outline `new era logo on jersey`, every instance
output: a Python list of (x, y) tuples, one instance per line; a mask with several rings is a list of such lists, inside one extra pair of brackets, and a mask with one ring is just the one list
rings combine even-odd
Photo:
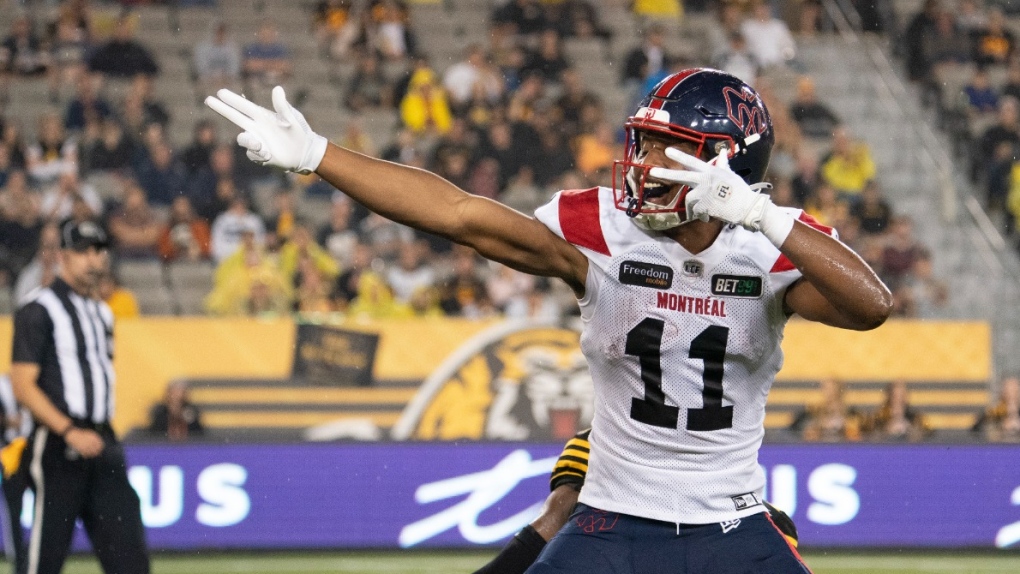
[(736, 510), (742, 510), (762, 504), (761, 502), (754, 493), (747, 493), (730, 497), (733, 502)]
[(736, 529), (740, 525), (741, 521), (739, 518), (733, 520), (721, 522), (720, 523), (723, 533), (727, 533), (732, 530)]
[(673, 269), (667, 266), (635, 261), (624, 261), (619, 267), (619, 281), (623, 284), (654, 288), (662, 290), (669, 289), (672, 285), (674, 273)]
[(762, 277), (750, 276), (726, 275), (712, 275), (711, 286), (712, 295), (747, 298), (757, 298), (761, 297), (763, 290)]

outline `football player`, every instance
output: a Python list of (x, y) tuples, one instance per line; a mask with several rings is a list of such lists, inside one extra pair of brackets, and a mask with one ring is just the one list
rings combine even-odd
[(332, 144), (314, 132), (278, 86), (272, 91), (273, 112), (225, 89), (205, 102), (244, 131), (236, 139), (253, 162), (302, 173), (313, 172), (362, 204), (387, 218), (471, 247), (484, 256), (524, 272), (563, 279), (577, 295), (584, 326), (580, 345), (589, 363), (595, 390), (592, 454), (576, 512), (543, 551), (528, 573), (676, 572), (786, 574), (808, 569), (769, 521), (762, 498), (765, 476), (757, 462), (768, 391), (782, 363), (781, 339), (790, 315), (842, 328), (868, 331), (884, 323), (892, 308), (892, 295), (870, 267), (829, 230), (799, 210), (777, 207), (761, 189), (774, 140), (771, 118), (759, 95), (749, 85), (724, 72), (699, 67), (670, 75), (653, 88), (626, 123), (629, 136), (625, 158), (615, 163), (613, 187), (559, 192), (531, 218), (488, 199), (466, 193), (433, 173), (368, 157)]
[[(592, 429), (584, 429), (567, 442), (553, 469), (550, 478), (550, 492), (538, 517), (513, 537), (493, 559), (473, 574), (523, 574), (535, 560), (547, 543), (566, 522), (575, 506), (587, 472), (590, 449), (589, 435)], [(798, 546), (799, 540), (795, 524), (786, 513), (765, 501), (764, 505), (774, 525), (795, 550)]]

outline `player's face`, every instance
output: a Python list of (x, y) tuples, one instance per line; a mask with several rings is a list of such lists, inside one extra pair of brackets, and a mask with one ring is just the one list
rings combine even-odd
[(91, 294), (98, 285), (100, 279), (108, 268), (108, 253), (106, 249), (98, 249), (93, 246), (83, 250), (63, 249), (61, 259), (61, 269), (64, 280), (77, 292), (83, 294)]
[[(639, 141), (636, 156), (636, 162), (655, 167), (663, 167), (671, 169), (686, 169), (682, 165), (666, 156), (665, 151), (668, 147), (673, 147), (691, 155), (697, 155), (698, 145), (693, 142), (671, 138), (659, 134), (638, 132)], [(676, 196), (684, 186), (680, 184), (658, 180), (649, 176), (645, 183), (645, 201), (658, 205), (670, 205)]]

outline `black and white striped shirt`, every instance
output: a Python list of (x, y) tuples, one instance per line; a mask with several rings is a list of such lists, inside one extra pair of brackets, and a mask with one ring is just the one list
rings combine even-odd
[(29, 295), (25, 304), (15, 314), (12, 362), (39, 364), (40, 372), (37, 384), (55, 406), (71, 418), (90, 421), (98, 424), (109, 423), (114, 413), (113, 315), (106, 303), (95, 299), (83, 297), (74, 292), (66, 282), (58, 278), (51, 287), (39, 289)]

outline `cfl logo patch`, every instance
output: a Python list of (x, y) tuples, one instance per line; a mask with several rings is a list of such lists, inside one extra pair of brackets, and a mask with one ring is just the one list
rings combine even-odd
[(723, 185), (718, 188), (717, 192), (717, 196), (721, 199), (726, 199), (730, 192), (729, 186)]

